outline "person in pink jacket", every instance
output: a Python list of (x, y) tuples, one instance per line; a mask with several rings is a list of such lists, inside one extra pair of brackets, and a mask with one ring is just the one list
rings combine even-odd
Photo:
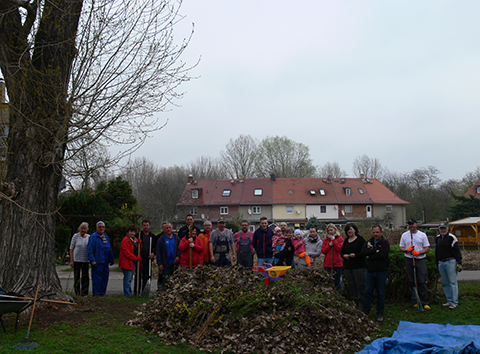
[(324, 261), (324, 269), (331, 274), (333, 270), (334, 282), (336, 287), (340, 294), (342, 293), (341, 286), (341, 275), (343, 266), (343, 262), (341, 254), (341, 250), (343, 245), (344, 240), (334, 224), (329, 224), (327, 227), (327, 236), (323, 242), (321, 250), (325, 256)]
[(292, 243), (295, 249), (295, 254), (299, 257), (304, 259), (307, 264), (308, 267), (312, 266), (311, 265), (311, 259), (309, 255), (307, 254), (305, 244), (303, 240), (303, 236), (301, 231), (300, 229), (296, 229), (294, 233), (294, 238), (292, 239)]

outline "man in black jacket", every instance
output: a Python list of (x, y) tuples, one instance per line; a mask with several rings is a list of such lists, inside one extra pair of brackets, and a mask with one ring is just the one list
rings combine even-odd
[(383, 236), (383, 231), (380, 225), (374, 225), (372, 228), (373, 237), (366, 242), (363, 253), (366, 255), (367, 267), (366, 285), (363, 312), (368, 315), (370, 313), (374, 290), (377, 289), (377, 321), (381, 322), (383, 321), (385, 302), (385, 294), (386, 282), (388, 274), (390, 244)]
[(447, 306), (453, 310), (458, 306), (458, 292), (457, 273), (462, 270), (462, 256), (459, 248), (458, 241), (455, 235), (449, 233), (449, 226), (447, 222), (440, 225), (439, 230), (440, 234), (436, 238), (436, 242), (435, 255), (442, 281), (442, 285), (447, 301), (443, 306)]

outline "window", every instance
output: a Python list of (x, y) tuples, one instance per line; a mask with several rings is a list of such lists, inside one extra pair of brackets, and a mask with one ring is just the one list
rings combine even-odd
[(195, 215), (199, 214), (198, 213), (198, 211), (197, 207), (192, 207), (190, 210), (190, 214)]
[(363, 189), (359, 188), (358, 189), (359, 192), (362, 196), (364, 193)]
[(351, 188), (345, 188), (345, 194), (346, 196), (350, 196), (351, 194)]
[(192, 199), (198, 199), (199, 195), (199, 190), (197, 189), (192, 189), (191, 191)]
[(320, 205), (320, 212), (322, 213), (326, 213), (326, 206), (322, 205), (321, 207)]
[(294, 207), (292, 206), (286, 206), (286, 213), (289, 214), (293, 214), (294, 210)]
[(288, 192), (289, 194), (293, 194), (293, 190), (289, 190)]
[(391, 213), (393, 209), (392, 206), (393, 205), (386, 205), (386, 211), (387, 213)]
[(480, 193), (480, 186), (476, 186), (476, 193)]
[(228, 213), (228, 207), (220, 207), (220, 214), (223, 215), (227, 215)]
[(257, 196), (262, 196), (263, 194), (263, 189), (255, 189), (254, 191), (254, 195)]
[(315, 190), (310, 190), (310, 194), (313, 196), (317, 195), (316, 194)]
[(323, 189), (319, 189), (319, 192), (321, 196), (325, 196), (326, 194), (325, 190)]
[(222, 193), (222, 196), (225, 197), (229, 197), (231, 193), (231, 190), (229, 189), (224, 189)]
[(351, 213), (349, 214), (353, 213), (353, 209), (352, 205), (345, 205), (345, 213)]
[(252, 208), (253, 214), (261, 214), (261, 207), (259, 206), (253, 206)]

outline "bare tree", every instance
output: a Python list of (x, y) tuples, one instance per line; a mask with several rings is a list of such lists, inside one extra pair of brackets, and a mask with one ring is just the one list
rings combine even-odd
[(382, 179), (383, 169), (380, 162), (378, 158), (370, 158), (365, 154), (361, 156), (357, 156), (353, 164), (353, 174), (358, 178), (363, 174), (367, 178), (373, 178)]
[(326, 177), (331, 176), (334, 178), (346, 177), (347, 174), (345, 170), (342, 170), (337, 162), (329, 163), (331, 162), (326, 162), (324, 165), (318, 168), (318, 177), (323, 178), (328, 178)]
[(10, 107), (6, 184), (10, 186), (7, 194), (3, 192), (2, 233), (0, 240), (0, 284), (10, 290), (14, 291), (31, 284), (41, 284), (41, 293), (62, 291), (54, 266), (54, 238), (58, 188), (62, 175), (65, 159), (74, 158), (85, 146), (98, 143), (127, 143), (126, 153), (141, 144), (149, 132), (161, 128), (151, 114), (160, 111), (182, 95), (176, 91), (181, 83), (189, 79), (188, 68), (178, 60), (188, 43), (188, 39), (177, 46), (173, 40), (173, 27), (179, 19), (178, 12), (179, 2), (126, 0), (122, 1), (52, 0), (46, 2), (34, 0), (1, 0), (0, 5), (0, 67), (8, 92)]
[(302, 143), (298, 143), (284, 136), (282, 137), (276, 136), (274, 137), (268, 137), (262, 140), (258, 147), (256, 157), (255, 165), (257, 177), (262, 178), (269, 177), (273, 174), (277, 177), (283, 178), (300, 177), (315, 177), (316, 168), (313, 164), (310, 157), (309, 148)]
[(185, 187), (187, 181), (188, 173), (187, 168), (178, 166), (168, 167), (159, 167), (145, 158), (137, 158), (125, 172), (124, 176), (129, 182), (132, 187), (132, 191), (138, 202), (144, 218), (148, 218), (151, 222), (153, 226), (159, 228), (162, 222), (166, 220), (174, 220), (178, 211), (177, 204)]
[(194, 179), (198, 180), (211, 179), (223, 179), (228, 178), (228, 173), (220, 161), (216, 158), (208, 157), (204, 156), (200, 156), (186, 166), (186, 169), (193, 175)]
[(250, 178), (254, 175), (255, 169), (255, 157), (258, 141), (249, 135), (241, 135), (236, 139), (231, 138), (226, 147), (226, 150), (221, 152), (221, 158), (224, 170), (228, 172), (230, 178)]

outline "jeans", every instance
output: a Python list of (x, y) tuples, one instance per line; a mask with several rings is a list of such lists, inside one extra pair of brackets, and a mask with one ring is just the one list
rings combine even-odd
[(363, 312), (368, 315), (370, 313), (373, 297), (374, 290), (376, 289), (377, 293), (377, 316), (384, 316), (385, 299), (386, 279), (387, 281), (388, 271), (375, 271), (373, 272), (367, 272), (366, 281), (366, 285), (364, 302), (363, 307)]
[(263, 266), (264, 263), (272, 263), (272, 258), (258, 258), (257, 261), (257, 265), (259, 266)]
[(440, 273), (442, 281), (442, 285), (447, 301), (448, 302), (455, 305), (458, 305), (458, 293), (457, 272), (456, 267), (457, 263), (455, 259), (452, 259), (447, 261), (438, 263), (438, 266)]
[[(333, 273), (335, 287), (336, 287), (340, 295), (342, 294), (341, 283), (341, 281), (342, 267), (334, 267), (333, 269), (334, 275)], [(332, 267), (324, 267), (324, 270), (331, 274), (332, 271)]]
[(130, 270), (122, 269), (124, 276), (123, 282), (124, 296), (132, 296), (132, 291), (131, 287), (132, 279), (133, 281), (134, 270)]

